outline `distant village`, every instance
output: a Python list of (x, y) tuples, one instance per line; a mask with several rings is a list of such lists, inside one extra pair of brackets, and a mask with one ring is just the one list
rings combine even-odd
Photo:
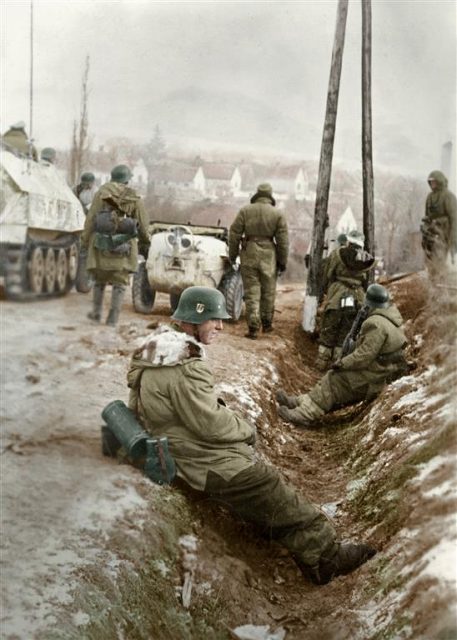
[[(303, 269), (303, 257), (308, 252), (311, 239), (318, 172), (318, 160), (291, 161), (286, 158), (241, 158), (235, 161), (233, 151), (225, 157), (222, 151), (206, 153), (208, 157), (167, 149), (157, 128), (150, 144), (134, 145), (127, 139), (114, 139), (87, 154), (81, 171), (90, 171), (95, 175), (97, 186), (109, 181), (111, 168), (118, 163), (128, 164), (134, 174), (130, 184), (143, 198), (151, 220), (169, 221), (184, 224), (221, 226), (229, 227), (239, 209), (249, 201), (259, 183), (266, 182), (272, 184), (277, 205), (287, 217), (290, 234), (291, 277), (301, 277)], [(377, 255), (381, 265), (393, 273), (403, 264), (407, 271), (421, 267), (422, 256), (419, 228), (422, 215), (426, 186), (413, 179), (391, 174), (377, 174), (375, 181), (375, 203)], [(335, 165), (332, 172), (331, 189), (328, 212), (328, 248), (331, 249), (338, 234), (362, 227), (363, 209), (361, 171), (350, 171)], [(62, 153), (59, 164), (63, 167), (69, 164), (69, 154)]]

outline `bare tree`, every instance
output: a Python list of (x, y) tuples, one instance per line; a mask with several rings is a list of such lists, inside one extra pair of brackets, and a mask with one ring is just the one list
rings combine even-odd
[(88, 163), (89, 153), (89, 146), (88, 128), (89, 124), (88, 117), (88, 107), (89, 87), (88, 83), (90, 66), (90, 57), (86, 56), (82, 81), (81, 96), (81, 106), (79, 122), (75, 120), (73, 126), (72, 145), (70, 155), (70, 180), (71, 184), (76, 184), (82, 169)]

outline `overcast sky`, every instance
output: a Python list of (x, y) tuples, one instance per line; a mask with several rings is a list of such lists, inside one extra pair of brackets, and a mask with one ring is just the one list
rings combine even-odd
[[(149, 139), (157, 122), (151, 105), (167, 97), (171, 92), (192, 86), (207, 91), (234, 91), (242, 98), (259, 100), (299, 122), (306, 121), (322, 132), (337, 5), (336, 1), (263, 2), (227, 2), (216, 0), (205, 2), (163, 2), (59, 0), (55, 2), (34, 0), (34, 51), (33, 136), (38, 147), (51, 146), (62, 148), (69, 146), (73, 119), (78, 118), (84, 58), (90, 55), (90, 128), (96, 144), (111, 136), (129, 136), (138, 141)], [(420, 163), (428, 163), (424, 171), (439, 165), (441, 145), (448, 139), (455, 141), (456, 80), (456, 12), (454, 0), (373, 0), (373, 109), (374, 129), (380, 145), (403, 138), (420, 148), (424, 156), (411, 158), (411, 170), (421, 170)], [(4, 132), (13, 121), (25, 120), (29, 129), (30, 77), (30, 2), (2, 0), (2, 79), (1, 128)], [(360, 132), (360, 69), (361, 9), (359, 0), (350, 0), (337, 127), (337, 139)], [(314, 141), (309, 149), (303, 132), (303, 157), (317, 157), (321, 142)], [(164, 131), (165, 138), (175, 132)]]

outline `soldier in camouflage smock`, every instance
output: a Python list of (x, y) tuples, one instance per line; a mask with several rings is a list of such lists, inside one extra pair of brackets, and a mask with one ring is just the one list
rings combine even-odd
[(422, 246), (424, 250), (427, 268), (431, 279), (438, 279), (446, 273), (446, 262), (449, 252), (453, 261), (457, 248), (457, 203), (455, 195), (447, 189), (448, 181), (444, 174), (440, 171), (432, 171), (427, 179), (432, 192), (427, 195), (425, 210), (425, 216), (422, 220), (421, 228), (422, 238)]
[(87, 270), (95, 281), (93, 289), (93, 310), (87, 315), (91, 319), (100, 323), (105, 288), (108, 283), (112, 285), (111, 307), (106, 321), (108, 325), (115, 326), (118, 320), (126, 286), (129, 284), (129, 275), (137, 270), (138, 248), (138, 240), (142, 251), (146, 252), (149, 245), (148, 224), (147, 216), (141, 199), (132, 188), (126, 186), (132, 174), (126, 165), (118, 165), (111, 171), (111, 181), (103, 185), (96, 194), (86, 218), (81, 240), (81, 248), (88, 251), (87, 262)]
[(359, 308), (363, 303), (367, 281), (367, 274), (374, 265), (374, 258), (364, 250), (364, 235), (356, 231), (351, 231), (347, 237), (347, 244), (335, 249), (325, 261), (322, 276), (322, 292), (326, 295), (319, 335), (319, 346), (316, 364), (318, 369), (324, 371), (330, 366), (331, 362), (341, 356), (341, 348), (345, 337), (349, 331)]
[(240, 269), (243, 282), (248, 328), (247, 338), (256, 339), (261, 326), (265, 333), (272, 331), (277, 276), (286, 269), (288, 254), (288, 231), (285, 217), (276, 209), (271, 186), (267, 183), (259, 185), (256, 193), (251, 199), (251, 204), (241, 208), (229, 230), (229, 258), (233, 264), (240, 254)]
[(314, 421), (333, 409), (348, 404), (370, 400), (380, 393), (385, 384), (405, 374), (409, 368), (403, 352), (407, 342), (403, 329), (403, 319), (395, 304), (390, 302), (387, 290), (380, 285), (374, 284), (368, 287), (364, 302), (368, 309), (367, 317), (362, 324), (355, 345), (355, 349), (333, 364), (331, 369), (307, 394), (296, 396), (289, 396), (282, 390), (278, 391), (276, 396), (280, 406), (277, 413), (285, 420), (302, 427), (311, 426)]

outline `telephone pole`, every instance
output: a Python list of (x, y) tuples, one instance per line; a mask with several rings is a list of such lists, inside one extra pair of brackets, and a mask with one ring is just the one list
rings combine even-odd
[(371, 46), (372, 36), (371, 9), (371, 0), (361, 0), (362, 6), (362, 154), (363, 176), (363, 230), (365, 237), (365, 249), (374, 256), (375, 252), (374, 225), (374, 187), (372, 145), (372, 113), (371, 90), (371, 64), (372, 50)]
[(314, 216), (313, 232), (308, 276), (304, 304), (302, 326), (305, 331), (314, 332), (317, 308), (319, 303), (320, 291), (321, 262), (324, 245), (325, 230), (328, 225), (328, 206), (337, 112), (346, 23), (348, 10), (348, 0), (339, 0), (338, 4), (336, 25), (327, 97), (326, 113), (322, 140)]

